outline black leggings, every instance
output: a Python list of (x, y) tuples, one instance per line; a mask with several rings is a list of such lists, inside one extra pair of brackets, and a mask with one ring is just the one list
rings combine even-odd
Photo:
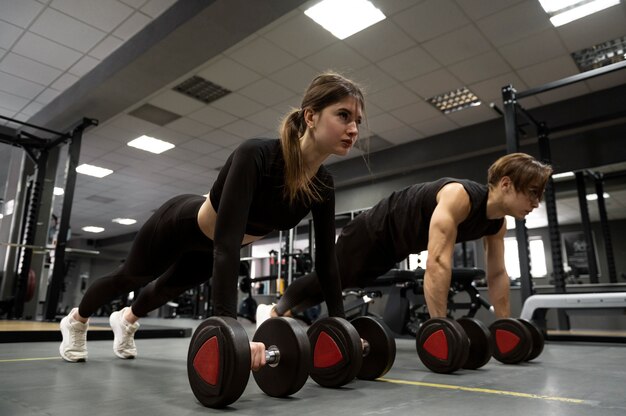
[(208, 281), (211, 276), (213, 267), (213, 242), (200, 231), (197, 221), (198, 210), (206, 198), (196, 195), (182, 195), (171, 199), (164, 204), (150, 217), (137, 234), (127, 259), (123, 265), (116, 271), (95, 281), (87, 290), (79, 306), (79, 314), (83, 317), (88, 317), (95, 313), (97, 309), (118, 297), (145, 286), (133, 301), (132, 310), (136, 316), (141, 317), (158, 308), (187, 290)]
[[(389, 251), (379, 243), (369, 234), (364, 216), (358, 216), (344, 227), (336, 243), (336, 253), (342, 289), (353, 287), (365, 287), (369, 285), (378, 277), (384, 274), (394, 267), (396, 263)], [(324, 299), (316, 272), (312, 272), (293, 281), (287, 288), (283, 296), (275, 307), (277, 312), (280, 316), (290, 310), (296, 314), (308, 308), (324, 301)]]

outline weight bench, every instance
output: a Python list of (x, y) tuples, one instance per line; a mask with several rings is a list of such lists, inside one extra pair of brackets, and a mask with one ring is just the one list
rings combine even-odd
[(546, 331), (546, 321), (545, 316), (548, 309), (562, 309), (566, 310), (583, 309), (626, 309), (626, 292), (606, 292), (602, 293), (582, 293), (560, 294), (547, 294), (533, 295), (527, 298), (522, 308), (521, 318), (531, 320), (537, 324), (542, 330)]
[[(355, 302), (345, 305), (344, 308), (348, 317), (355, 312), (357, 316), (374, 315), (368, 311), (369, 304), (375, 299), (382, 297), (382, 292), (377, 287), (391, 287), (388, 300), (382, 318), (392, 331), (400, 335), (406, 334), (414, 336), (422, 322), (429, 318), (424, 299), (423, 285), (425, 269), (405, 270), (393, 269), (377, 278), (370, 287), (363, 289), (349, 289), (344, 291), (344, 296), (353, 295), (358, 298)], [(464, 316), (473, 317), (482, 306), (491, 311), (493, 307), (482, 297), (472, 283), (476, 280), (485, 277), (484, 270), (473, 268), (453, 268), (450, 290), (448, 296), (448, 312), (450, 316), (457, 310), (467, 310)], [(463, 291), (469, 295), (469, 302), (455, 302), (454, 297)], [(414, 295), (414, 302), (409, 299), (408, 294)]]

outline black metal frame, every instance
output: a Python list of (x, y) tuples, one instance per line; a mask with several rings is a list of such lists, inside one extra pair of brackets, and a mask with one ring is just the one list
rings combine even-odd
[[(494, 109), (503, 115), (505, 123), (506, 147), (507, 153), (517, 152), (519, 148), (518, 134), (520, 127), (517, 122), (518, 113), (522, 116), (536, 128), (542, 161), (551, 163), (550, 147), (548, 134), (549, 130), (545, 123), (538, 121), (518, 103), (519, 99), (535, 95), (616, 71), (626, 68), (626, 60), (609, 65), (588, 71), (545, 84), (522, 92), (517, 92), (512, 85), (503, 86), (502, 92), (504, 112)], [(558, 294), (566, 291), (565, 285), (560, 236), (558, 228), (556, 208), (556, 202), (554, 194), (554, 184), (551, 178), (546, 189), (546, 204), (551, 242), (551, 247), (555, 280), (555, 288)], [(528, 234), (525, 225), (525, 221), (516, 220), (516, 233), (520, 262), (522, 303), (534, 292), (530, 267), (530, 262), (528, 246)], [(579, 120), (571, 125), (556, 127), (550, 131), (561, 131), (583, 125)], [(595, 254), (593, 260), (595, 265)]]
[(49, 151), (58, 145), (69, 142), (69, 151), (68, 166), (64, 189), (65, 191), (59, 226), (59, 231), (51, 280), (48, 286), (44, 316), (45, 320), (55, 320), (56, 309), (65, 272), (65, 251), (77, 172), (76, 171), (80, 150), (82, 135), (86, 128), (97, 125), (98, 121), (94, 119), (84, 118), (69, 128), (66, 134), (0, 115), (0, 119), (6, 120), (19, 125), (55, 135), (53, 138), (44, 139), (24, 130), (15, 130), (11, 135), (0, 132), (0, 142), (22, 148), (35, 164), (35, 173), (34, 178), (30, 184), (27, 197), (28, 205), (24, 211), (24, 219), (22, 223), (21, 242), (25, 247), (20, 248), (20, 260), (18, 264), (17, 281), (14, 289), (15, 297), (9, 316), (13, 318), (22, 318), (28, 282), (28, 275), (32, 260), (33, 248), (29, 247), (35, 245), (36, 223), (39, 216), (41, 192), (43, 188)]

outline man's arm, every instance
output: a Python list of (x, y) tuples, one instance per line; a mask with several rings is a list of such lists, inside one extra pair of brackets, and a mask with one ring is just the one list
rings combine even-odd
[(440, 317), (446, 317), (447, 311), (448, 292), (450, 287), (452, 259), (457, 233), (457, 227), (469, 214), (471, 206), (469, 196), (461, 184), (457, 183), (450, 183), (442, 188), (437, 195), (437, 204), (430, 221), (428, 245), (428, 255), (424, 280), (424, 292), (427, 305), (431, 318)]
[(504, 236), (506, 233), (506, 222), (504, 222), (497, 234), (483, 237), (485, 252), (485, 257), (487, 268), (487, 278), (489, 298), (495, 310), (495, 315), (499, 318), (503, 318), (510, 317), (510, 304), (509, 300), (510, 284), (510, 280), (505, 266), (504, 253)]

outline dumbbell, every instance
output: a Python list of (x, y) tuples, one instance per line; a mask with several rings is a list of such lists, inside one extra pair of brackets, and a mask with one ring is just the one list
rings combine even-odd
[(395, 340), (386, 324), (381, 320), (370, 317), (359, 317), (349, 322), (343, 318), (330, 317), (319, 319), (314, 322), (307, 332), (310, 341), (312, 358), (311, 378), (317, 383), (324, 387), (338, 388), (348, 383), (356, 377), (367, 380), (372, 380), (382, 376), (391, 368), (395, 359), (396, 351)]
[(530, 321), (524, 319), (505, 318), (497, 320), (489, 326), (493, 335), (492, 339), (493, 355), (495, 359), (505, 364), (517, 364), (524, 361), (529, 361), (533, 360), (539, 356), (543, 350), (544, 346), (544, 338), (542, 333), (538, 327)]
[[(243, 327), (236, 319), (228, 317), (211, 317), (202, 322), (195, 331), (191, 339), (187, 361), (187, 374), (192, 391), (200, 403), (207, 407), (218, 408), (227, 406), (237, 400), (245, 390), (249, 377), (251, 362), (251, 354), (248, 337)], [(263, 392), (274, 397), (283, 397), (291, 395), (300, 390), (308, 378), (310, 367), (310, 345), (306, 332), (298, 322), (291, 318), (280, 317), (266, 320), (257, 330), (253, 338), (254, 342), (263, 342), (266, 346), (265, 356), (267, 364), (254, 373), (255, 380)]]
[(454, 372), (461, 368), (470, 369), (478, 369), (485, 365), (490, 359), (492, 355), (492, 347), (490, 341), (491, 335), (489, 329), (480, 321), (474, 318), (464, 317), (456, 321), (450, 318), (432, 318), (425, 322), (419, 329), (416, 335), (416, 349), (419, 357), (425, 366), (434, 372), (446, 374)]

